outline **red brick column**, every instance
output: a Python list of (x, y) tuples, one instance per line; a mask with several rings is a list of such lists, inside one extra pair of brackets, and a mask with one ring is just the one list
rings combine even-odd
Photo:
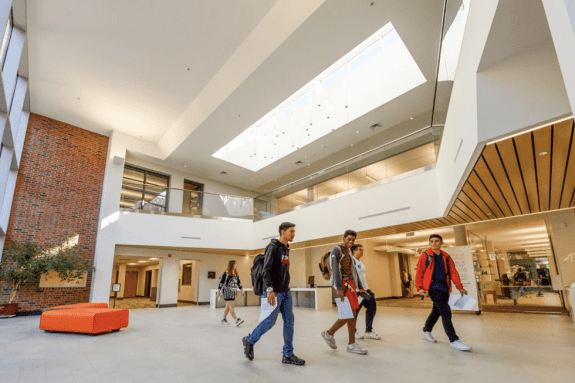
[[(93, 262), (106, 160), (109, 138), (62, 122), (31, 113), (17, 181), (6, 239), (6, 246), (13, 241), (21, 242), (27, 240), (44, 247), (51, 247), (60, 243), (63, 238), (72, 233), (79, 233), (79, 247), (82, 256)], [(87, 302), (89, 298), (91, 278), (89, 274), (86, 287), (77, 287), (39, 288), (38, 284), (21, 288), (15, 300), (20, 312), (40, 310), (47, 307), (70, 303)], [(0, 292), (0, 302), (6, 302), (10, 291), (8, 285), (4, 284)]]

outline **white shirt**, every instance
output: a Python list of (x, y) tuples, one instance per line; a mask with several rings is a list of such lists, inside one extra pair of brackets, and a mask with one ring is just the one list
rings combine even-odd
[(366, 278), (366, 269), (363, 263), (359, 260), (355, 258), (354, 257), (355, 262), (354, 263), (358, 276), (360, 279), (362, 285), (365, 290), (369, 289)]

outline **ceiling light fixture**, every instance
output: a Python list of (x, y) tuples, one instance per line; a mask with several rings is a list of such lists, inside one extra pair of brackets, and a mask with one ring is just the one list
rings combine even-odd
[(547, 155), (549, 153), (547, 151), (543, 151), (541, 152), (537, 155), (542, 156)]

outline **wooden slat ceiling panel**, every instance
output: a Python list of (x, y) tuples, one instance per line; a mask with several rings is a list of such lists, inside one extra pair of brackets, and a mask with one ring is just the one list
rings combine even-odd
[(485, 147), (482, 155), (485, 162), (496, 182), (503, 196), (513, 215), (520, 215), (521, 211), (518, 204), (517, 199), (512, 188), (505, 169), (497, 151), (496, 145), (489, 145)]
[(482, 220), (476, 215), (476, 214), (463, 203), (459, 197), (454, 203), (454, 206), (460, 210), (464, 215), (465, 213), (465, 218), (469, 218), (470, 220), (474, 222)]
[(514, 138), (515, 144), (524, 181), (524, 185), (526, 190), (531, 212), (533, 213), (540, 212), (539, 198), (537, 186), (537, 181), (533, 151), (532, 135), (529, 133), (524, 134)]
[(560, 205), (563, 188), (565, 181), (565, 174), (572, 132), (572, 120), (567, 120), (554, 125), (553, 128), (553, 140), (552, 155), (551, 162), (552, 160), (551, 188), (550, 192), (551, 196), (550, 205), (550, 210), (558, 209)]
[[(476, 220), (485, 220), (490, 218), (479, 208), (479, 206), (471, 199), (470, 199), (468, 195), (462, 191), (459, 195), (458, 200), (468, 208), (468, 209), (472, 211), (472, 212), (476, 218)], [(464, 185), (467, 186), (469, 185)]]
[(455, 212), (453, 207), (448, 215), (448, 219), (449, 218), (457, 224), (463, 224), (467, 223), (466, 221)]
[(517, 157), (513, 140), (509, 139), (500, 142), (496, 144), (499, 155), (500, 154), (503, 165), (505, 168), (522, 214), (526, 214), (531, 212), (529, 205), (521, 171), (519, 165), (519, 161)]
[(506, 217), (513, 216), (512, 212), (496, 182), (492, 175), (483, 158), (484, 157), (480, 157), (475, 167), (475, 171), (497, 204), (497, 205)]
[(469, 182), (466, 182), (464, 185), (460, 194), (460, 198), (463, 195), (467, 197), (473, 201), (484, 214), (490, 218), (495, 218), (494, 213), (491, 209), (486, 203), (479, 195)]
[[(573, 192), (575, 189), (575, 134), (572, 127), (572, 135), (570, 143), (570, 149), (567, 164), (565, 177), (565, 181), (561, 198), (560, 208), (566, 208), (570, 206), (571, 199), (573, 198)], [(572, 125), (573, 123), (572, 119), (571, 121)]]
[[(534, 148), (534, 152), (536, 164), (539, 199), (541, 211), (549, 211), (550, 192), (551, 166), (551, 140), (552, 126), (548, 126), (543, 128), (533, 131)], [(546, 152), (549, 154), (543, 155), (539, 154)]]
[(487, 205), (491, 211), (492, 211), (496, 218), (501, 218), (505, 217), (505, 216), (485, 186), (481, 181), (479, 177), (475, 171), (472, 171), (467, 181), (470, 186)]

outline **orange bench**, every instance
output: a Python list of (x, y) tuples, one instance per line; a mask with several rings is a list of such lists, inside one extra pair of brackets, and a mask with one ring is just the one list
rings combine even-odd
[(117, 331), (128, 326), (129, 318), (129, 311), (125, 309), (91, 308), (74, 308), (70, 309), (66, 309), (46, 311), (41, 315), (39, 328), (47, 331), (70, 332), (78, 333), (99, 334), (113, 331)]
[(52, 307), (46, 309), (46, 311), (54, 310), (79, 308), (108, 308), (108, 304), (106, 303), (78, 303), (74, 304), (71, 304)]

